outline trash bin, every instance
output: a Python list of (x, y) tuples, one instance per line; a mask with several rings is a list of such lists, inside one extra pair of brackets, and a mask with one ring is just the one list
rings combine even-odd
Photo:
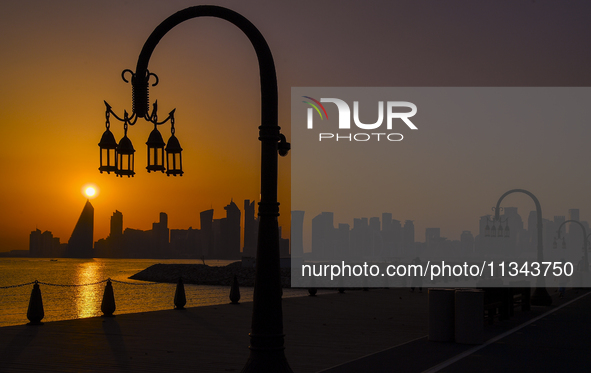
[(449, 342), (454, 340), (454, 301), (455, 289), (441, 288), (430, 288), (428, 291), (429, 315), (429, 341)]
[(465, 344), (480, 344), (484, 342), (484, 291), (479, 289), (458, 289), (455, 293), (455, 342)]

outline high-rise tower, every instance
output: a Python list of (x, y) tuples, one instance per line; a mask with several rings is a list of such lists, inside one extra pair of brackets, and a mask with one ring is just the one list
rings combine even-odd
[(244, 201), (244, 242), (242, 256), (247, 257), (255, 257), (257, 248), (258, 227), (258, 223), (255, 217), (255, 202), (248, 199)]
[(80, 216), (67, 245), (66, 253), (65, 257), (76, 258), (91, 258), (94, 256), (93, 247), (93, 233), (94, 213), (94, 209), (89, 200), (88, 199)]

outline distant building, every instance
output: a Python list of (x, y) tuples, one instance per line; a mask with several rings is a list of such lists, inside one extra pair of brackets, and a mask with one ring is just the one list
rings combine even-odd
[(353, 259), (360, 259), (369, 255), (368, 253), (371, 251), (371, 243), (370, 238), (371, 236), (369, 228), (369, 223), (367, 218), (354, 218), (353, 223), (353, 227), (350, 232), (350, 237), (349, 256)]
[(118, 258), (127, 257), (123, 245), (123, 214), (116, 210), (112, 215), (110, 221), (110, 235), (105, 239), (99, 239), (94, 245), (94, 251), (95, 257), (104, 258)]
[(386, 236), (387, 238), (391, 236), (391, 248), (390, 255), (395, 256), (400, 256), (402, 253), (401, 246), (402, 248), (402, 227), (401, 222), (395, 219), (392, 219), (391, 226), (391, 233), (388, 232)]
[(465, 257), (467, 256), (469, 257), (473, 255), (474, 245), (475, 240), (471, 232), (472, 231), (463, 231), (460, 237), (460, 247), (461, 255)]
[(335, 247), (337, 258), (349, 259), (350, 255), (350, 228), (349, 224), (339, 223), (336, 231), (335, 232), (336, 237), (335, 238)]
[(405, 255), (415, 255), (414, 249), (415, 243), (415, 231), (414, 224), (412, 220), (406, 220), (402, 229), (402, 244)]
[(201, 250), (200, 239), (200, 230), (190, 228), (188, 229), (170, 229), (170, 245), (169, 256), (172, 258), (179, 258), (196, 259), (201, 258), (203, 254)]
[(329, 258), (333, 255), (334, 237), (333, 212), (323, 212), (312, 219), (312, 254), (315, 259), (324, 259)]
[(30, 233), (29, 242), (29, 257), (61, 257), (63, 254), (63, 250), (59, 238), (53, 236), (53, 235), (50, 231), (46, 231), (42, 233), (38, 228)]
[(241, 212), (237, 205), (231, 200), (230, 204), (224, 207), (226, 211), (226, 217), (224, 222), (222, 225), (224, 252), (226, 258), (231, 259), (240, 259), (241, 239)]
[(72, 258), (91, 258), (94, 256), (93, 247), (94, 209), (89, 200), (88, 199), (79, 218), (68, 243), (65, 256)]
[(123, 232), (123, 214), (117, 210), (113, 213), (113, 214), (110, 221), (110, 237), (114, 237), (113, 238), (122, 236)]
[(251, 257), (256, 257), (257, 244), (258, 230), (258, 220), (255, 216), (255, 202), (248, 199), (244, 201), (244, 243), (242, 252), (242, 256)]
[(383, 244), (383, 248), (382, 257), (392, 257), (394, 250), (394, 230), (392, 214), (390, 213), (382, 213), (382, 220), (381, 225), (382, 223), (381, 233)]
[(213, 219), (214, 209), (210, 209), (204, 211), (200, 213), (200, 219), (201, 243), (202, 253), (203, 257), (208, 258), (212, 258), (216, 257), (214, 254), (214, 238)]
[(303, 248), (303, 233), (304, 211), (291, 211), (291, 228), (290, 232), (291, 236), (291, 256), (295, 258), (303, 258), (304, 249)]
[(426, 228), (425, 233), (425, 243), (426, 243), (428, 247), (437, 247), (440, 241), (441, 236), (440, 235), (440, 228)]
[(124, 248), (122, 257), (131, 258), (153, 258), (156, 257), (147, 252), (146, 248), (151, 247), (153, 241), (152, 232), (129, 228), (126, 228), (123, 233), (123, 248)]
[(381, 232), (381, 223), (379, 217), (371, 217), (369, 220), (370, 242), (370, 247), (369, 256), (376, 257), (383, 257), (383, 242)]
[(280, 236), (279, 241), (279, 246), (280, 254), (280, 258), (290, 258), (289, 247), (290, 240), (285, 238), (281, 238)]
[(219, 259), (240, 259), (240, 235), (241, 231), (240, 227), (241, 211), (232, 200), (230, 204), (224, 207), (226, 211), (226, 217), (221, 219), (216, 219), (213, 221), (214, 241), (214, 249), (215, 257)]
[(152, 224), (152, 234), (151, 257), (162, 258), (170, 258), (169, 248), (170, 236), (170, 232), (168, 226), (168, 217), (166, 213), (160, 212), (159, 216), (160, 220)]

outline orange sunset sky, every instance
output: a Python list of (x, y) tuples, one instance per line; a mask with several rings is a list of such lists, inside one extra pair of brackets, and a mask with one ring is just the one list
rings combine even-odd
[[(194, 1), (73, 1), (9, 0), (0, 4), (0, 110), (2, 182), (0, 186), (0, 251), (28, 248), (28, 235), (33, 229), (49, 230), (66, 243), (86, 201), (80, 189), (91, 182), (100, 192), (92, 201), (95, 211), (95, 241), (108, 235), (110, 215), (117, 209), (124, 214), (124, 227), (149, 230), (161, 211), (169, 213), (169, 228), (199, 228), (199, 212), (213, 207), (216, 219), (225, 216), (224, 207), (232, 198), (242, 210), (244, 198), (258, 201), (260, 190), (260, 143), (257, 136), (260, 123), (260, 92), (257, 59), (248, 39), (236, 27), (220, 19), (199, 19), (186, 22), (167, 34), (153, 54), (148, 68), (160, 77), (160, 84), (150, 89), (150, 102), (158, 101), (160, 118), (176, 107), (176, 134), (183, 148), (184, 177), (174, 177), (146, 172), (146, 140), (152, 126), (141, 120), (127, 132), (136, 150), (134, 179), (99, 173), (99, 140), (105, 129), (104, 100), (120, 115), (131, 110), (131, 86), (120, 79), (123, 69), (135, 69), (139, 51), (155, 26), (174, 12), (201, 3)], [(259, 28), (274, 54), (279, 84), (279, 125), (290, 140), (290, 87), (464, 86), (591, 86), (590, 5), (585, 3), (558, 4), (551, 1), (522, 2), (502, 1), (484, 4), (467, 1), (302, 1), (295, 2), (211, 1), (241, 13)], [(506, 189), (531, 187), (506, 181), (489, 190), (469, 191), (475, 195), (445, 196), (436, 209), (442, 213), (432, 214), (432, 206), (406, 205), (398, 210), (368, 211), (366, 217), (389, 211), (399, 220), (414, 219), (417, 240), (423, 241), (424, 227), (441, 226), (442, 235), (456, 240), (462, 230), (477, 230), (478, 216), (486, 214)], [(545, 184), (540, 200), (548, 200), (561, 193), (566, 194), (548, 204), (543, 216), (565, 215), (568, 208), (580, 208), (582, 220), (591, 220), (589, 159), (588, 145), (576, 143), (579, 156), (563, 160), (574, 173), (535, 179)], [(290, 156), (279, 159), (279, 197), (283, 237), (289, 238), (290, 184)], [(444, 162), (450, 144), (434, 143), (430, 155)], [(459, 199), (483, 202), (468, 213), (457, 208)], [(533, 206), (528, 200), (514, 199), (524, 220)], [(123, 134), (122, 125), (113, 120), (111, 128), (118, 140)], [(166, 142), (170, 134), (168, 124), (159, 127)], [(583, 141), (587, 133), (574, 131), (568, 135)], [(540, 140), (549, 147), (562, 134)], [(413, 183), (412, 175), (400, 175), (400, 183)], [(569, 141), (557, 141), (554, 145), (570, 149)], [(570, 185), (569, 192), (560, 192)]]

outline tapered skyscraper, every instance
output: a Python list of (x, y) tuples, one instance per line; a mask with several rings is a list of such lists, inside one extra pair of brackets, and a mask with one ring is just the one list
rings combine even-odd
[(68, 243), (65, 257), (76, 258), (93, 258), (93, 233), (94, 213), (94, 209), (89, 200), (88, 199), (81, 214), (70, 238)]

